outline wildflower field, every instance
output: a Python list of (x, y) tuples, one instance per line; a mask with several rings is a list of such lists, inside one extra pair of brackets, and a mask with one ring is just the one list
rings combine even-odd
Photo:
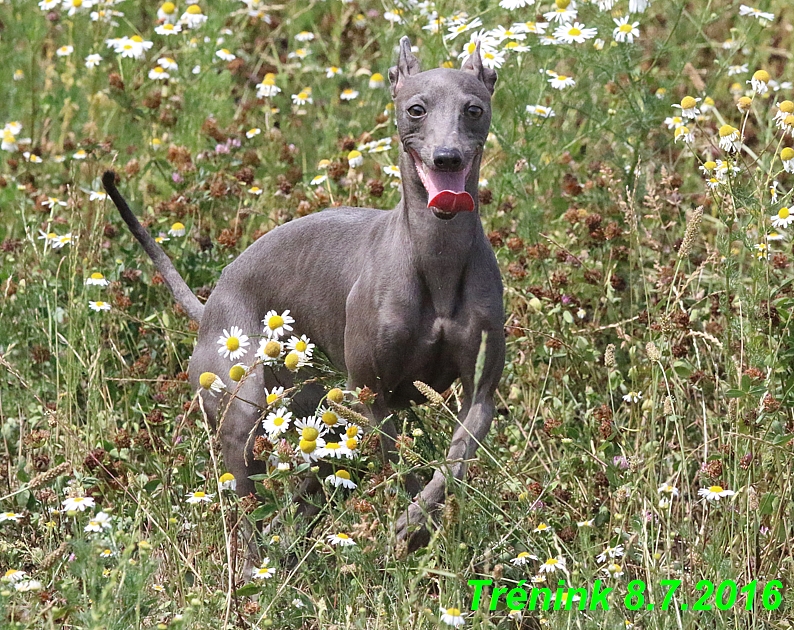
[[(790, 628), (793, 611), (794, 472), (794, 361), (792, 248), (794, 172), (794, 7), (789, 0), (637, 0), (305, 1), (267, 5), (260, 1), (0, 0), (0, 628), (115, 630), (142, 628), (426, 629), (431, 628)], [(314, 418), (288, 412), (291, 391), (271, 391), (254, 451), (271, 472), (256, 479), (259, 498), (239, 496), (185, 373), (198, 328), (174, 300), (102, 189), (101, 174), (112, 167), (123, 195), (201, 300), (206, 300), (224, 267), (261, 235), (293, 219), (339, 205), (392, 208), (400, 198), (399, 150), (387, 75), (403, 35), (409, 35), (424, 69), (460, 66), (480, 41), (484, 64), (499, 73), (479, 189), (480, 215), (505, 280), (507, 358), (493, 428), (462, 483), (455, 484), (425, 548), (409, 555), (395, 536), (395, 523), (410, 501), (399, 480), (409, 469), (427, 481), (446, 453), (461, 392), (458, 385), (399, 415), (398, 464), (383, 465), (376, 432), (351, 411), (367, 392), (350, 392), (309, 338), (292, 335), (289, 313), (270, 313), (263, 331), (238, 330), (232, 320), (218, 343), (234, 381), (243, 378), (254, 356), (311, 374), (330, 394)], [(297, 514), (293, 499), (304, 477), (319, 474), (318, 460), (332, 462), (333, 473), (322, 480), (329, 500), (311, 528)], [(252, 569), (245, 566), (244, 521), (256, 524), (263, 559)], [(534, 609), (516, 602), (533, 588), (548, 590)], [(231, 380), (207, 373), (200, 384), (212, 392)], [(595, 608), (588, 599), (597, 583), (610, 594)], [(342, 428), (335, 443), (328, 427)]]

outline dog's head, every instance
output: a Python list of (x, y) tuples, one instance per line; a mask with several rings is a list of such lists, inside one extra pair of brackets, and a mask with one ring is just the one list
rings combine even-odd
[[(419, 180), (427, 195), (427, 204), (439, 218), (452, 218), (457, 212), (474, 210), (480, 157), (488, 134), (491, 118), (491, 100), (497, 76), (495, 71), (483, 66), (478, 43), (475, 52), (467, 58), (460, 70), (443, 68), (422, 72), (418, 61), (411, 51), (411, 42), (404, 36), (401, 40), (398, 64), (389, 70), (389, 75), (397, 125), (404, 151), (413, 160)], [(412, 173), (403, 173), (404, 185), (410, 185), (406, 178), (414, 179)]]

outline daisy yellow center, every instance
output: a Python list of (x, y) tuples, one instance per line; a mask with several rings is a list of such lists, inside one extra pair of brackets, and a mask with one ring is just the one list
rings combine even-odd
[(456, 608), (448, 608), (447, 610), (446, 608), (446, 613), (451, 616), (456, 617), (460, 616), (460, 609)]
[(285, 367), (291, 370), (295, 370), (297, 368), (300, 361), (300, 358), (299, 354), (293, 351), (288, 354), (285, 358)]
[(135, 35), (130, 38), (130, 39), (135, 42), (138, 43), (142, 43), (143, 41), (142, 37), (138, 35)]
[(325, 411), (322, 415), (321, 419), (322, 419), (323, 423), (330, 427), (332, 427), (336, 425), (338, 421), (338, 417), (334, 412), (330, 411)]
[(202, 491), (198, 491), (193, 494), (194, 498), (204, 498), (206, 495), (206, 493)]
[(223, 483), (229, 482), (234, 480), (236, 478), (230, 473), (224, 473), (219, 479), (220, 482)]
[(789, 147), (785, 147), (781, 152), (781, 159), (785, 161), (788, 161), (794, 159), (794, 149), (793, 149)]
[(282, 416), (278, 416), (277, 417), (273, 419), (273, 423), (276, 427), (280, 427), (284, 424), (285, 420)]
[(569, 35), (574, 36), (579, 36), (582, 34), (581, 30), (575, 27), (573, 27), (568, 30)]
[(348, 155), (348, 159), (351, 160), (361, 157), (362, 153), (356, 150), (352, 150)]
[(245, 368), (239, 365), (235, 365), (230, 369), (229, 374), (232, 381), (237, 382), (241, 380), (245, 373)]
[(299, 446), (300, 450), (304, 453), (312, 453), (316, 448), (316, 441), (312, 440), (308, 440), (300, 439)]
[(309, 96), (307, 92), (303, 91), (302, 91), (298, 93), (297, 98), (300, 100), (304, 100), (308, 99)]
[(78, 7), (82, 6), (83, 2), (83, 0), (72, 0), (72, 4), (74, 7)]
[(708, 170), (713, 170), (717, 166), (716, 162), (712, 161), (708, 161), (704, 163), (704, 168)]
[(525, 552), (520, 552), (517, 557), (520, 558), (524, 558), (529, 556), (530, 555), (528, 552), (524, 551)]
[(789, 127), (794, 127), (794, 115), (788, 115), (784, 120), (784, 124)]
[(552, 566), (558, 564), (558, 560), (554, 558), (549, 558), (548, 560), (547, 558), (546, 564)]
[(765, 83), (769, 82), (770, 78), (771, 78), (768, 72), (764, 70), (759, 70), (754, 73), (753, 78), (754, 80), (759, 81)]
[(281, 345), (277, 342), (272, 340), (267, 342), (264, 349), (264, 354), (271, 358), (277, 358), (281, 351)]
[(176, 8), (174, 3), (170, 2), (166, 2), (161, 6), (161, 10), (165, 13), (170, 15), (174, 12)]
[(716, 485), (715, 486), (711, 486), (709, 489), (710, 492), (717, 494), (718, 494), (724, 491), (723, 487)]
[(376, 82), (380, 82), (384, 81), (384, 79), (383, 74), (375, 72), (377, 73), (372, 74), (370, 78), (371, 81)]
[(266, 401), (268, 405), (269, 405), (275, 402), (279, 398), (278, 394), (272, 393), (267, 395)]
[(194, 4), (189, 6), (188, 6), (186, 10), (187, 13), (193, 15), (199, 15), (202, 13), (201, 9), (198, 5)]
[(276, 330), (284, 325), (284, 318), (278, 315), (273, 315), (268, 320), (268, 327), (272, 330)]
[(780, 111), (789, 114), (794, 113), (794, 102), (787, 100), (781, 102), (778, 106)]
[(295, 350), (299, 352), (305, 352), (307, 348), (307, 344), (305, 341), (301, 340), (295, 344)]
[(680, 101), (681, 108), (687, 110), (696, 107), (696, 99), (690, 96), (686, 96)]
[(549, 527), (545, 524), (541, 524), (536, 528), (539, 530), (544, 530), (548, 528)]
[(558, 81), (565, 81), (569, 78), (565, 75), (559, 75), (556, 77)]
[(101, 301), (97, 301), (96, 304), (97, 307), (103, 307), (105, 304), (105, 302)]
[(172, 225), (172, 230), (178, 231), (183, 229), (184, 231), (185, 227), (181, 222), (177, 222)]
[(339, 404), (343, 402), (344, 396), (343, 391), (339, 388), (332, 388), (328, 393), (327, 398), (331, 401)]
[(225, 55), (229, 55), (230, 53), (230, 51), (229, 50), (224, 48), (220, 51)]
[(348, 540), (350, 538), (347, 534), (343, 533), (340, 533), (336, 536), (339, 538), (344, 540)]
[(777, 213), (779, 218), (784, 220), (788, 218), (789, 218), (790, 214), (789, 208), (785, 207), (783, 207)]
[(10, 569), (5, 572), (4, 577), (8, 578), (18, 573), (19, 571), (14, 569)]
[(570, 0), (555, 0), (555, 3), (558, 9), (567, 9), (570, 4)]
[(357, 426), (351, 425), (346, 429), (346, 433), (347, 437), (356, 437), (359, 430)]
[(94, 280), (100, 280), (104, 279), (104, 278), (103, 274), (96, 272), (94, 273), (92, 273), (90, 277)]
[(225, 344), (227, 349), (231, 351), (235, 351), (240, 347), (240, 343), (238, 338), (232, 336), (227, 339)]
[(165, 71), (165, 69), (161, 67), (156, 67), (155, 69), (154, 67), (154, 72), (158, 74), (166, 72)]
[(619, 28), (619, 31), (625, 33), (630, 33), (633, 29), (632, 25), (625, 23), (626, 24), (622, 24)]
[(358, 440), (355, 438), (350, 438), (345, 441), (345, 444), (347, 448), (351, 450), (351, 451), (356, 449), (358, 445)]
[(205, 372), (200, 375), (199, 384), (205, 389), (209, 389), (214, 383), (217, 377), (214, 373), (210, 372)]
[(345, 470), (340, 470), (335, 473), (337, 477), (347, 480), (351, 480), (351, 476), (349, 472)]
[(723, 138), (728, 137), (737, 132), (737, 129), (730, 125), (727, 124), (720, 127), (719, 132), (719, 136)]
[(330, 450), (336, 450), (341, 448), (341, 445), (337, 442), (328, 442), (327, 444), (326, 442), (326, 447)]
[(301, 436), (302, 440), (308, 441), (312, 441), (312, 442), (316, 441), (319, 436), (319, 432), (316, 428), (312, 427), (305, 427), (302, 429)]
[(174, 30), (174, 25), (169, 23), (164, 25), (163, 26), (162, 28), (169, 31)]

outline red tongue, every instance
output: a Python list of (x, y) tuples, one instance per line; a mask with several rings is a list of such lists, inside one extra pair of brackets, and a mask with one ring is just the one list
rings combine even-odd
[(474, 201), (471, 195), (465, 191), (465, 186), (468, 170), (455, 172), (447, 172), (428, 169), (423, 180), (428, 193), (428, 206), (450, 213), (474, 210)]
[(474, 210), (474, 201), (471, 195), (467, 192), (463, 192), (457, 193), (449, 190), (445, 190), (439, 192), (428, 201), (428, 207), (433, 207), (449, 213), (461, 212), (465, 211), (469, 212)]

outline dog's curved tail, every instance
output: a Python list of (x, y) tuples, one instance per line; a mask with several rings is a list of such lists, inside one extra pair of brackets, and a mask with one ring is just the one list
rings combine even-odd
[(115, 186), (116, 176), (115, 171), (106, 171), (102, 177), (103, 186), (116, 206), (121, 216), (134, 236), (142, 246), (157, 268), (175, 299), (192, 319), (200, 322), (204, 310), (204, 306), (190, 289), (165, 252), (141, 224)]

